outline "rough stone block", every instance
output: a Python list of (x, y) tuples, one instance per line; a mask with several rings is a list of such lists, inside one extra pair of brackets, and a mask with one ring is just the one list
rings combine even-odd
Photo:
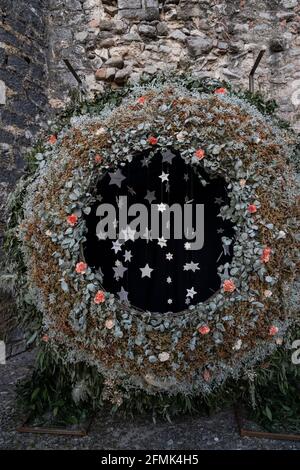
[(209, 53), (213, 46), (213, 41), (208, 38), (196, 37), (192, 37), (187, 39), (187, 44), (188, 50), (191, 56), (196, 57), (202, 56), (203, 55)]
[(150, 25), (142, 24), (139, 28), (139, 33), (143, 36), (151, 38), (155, 38), (157, 35), (157, 31), (155, 27)]
[(142, 0), (118, 0), (118, 8), (121, 9), (138, 9), (142, 8)]
[(145, 10), (141, 9), (124, 9), (119, 11), (119, 16), (120, 18), (137, 19), (146, 19), (146, 17)]
[(159, 4), (158, 0), (144, 0), (144, 4), (146, 8), (157, 8), (157, 9), (159, 8)]
[(202, 16), (206, 13), (203, 7), (201, 7), (201, 2), (185, 1), (180, 3), (178, 10), (178, 18), (181, 19), (189, 19), (189, 18)]
[(119, 69), (123, 68), (124, 64), (122, 57), (118, 56), (112, 56), (111, 58), (107, 60), (106, 65), (110, 67), (118, 68)]
[(106, 69), (100, 68), (102, 69), (98, 69), (95, 73), (95, 76), (96, 80), (106, 80)]
[(186, 35), (181, 31), (177, 29), (175, 30), (174, 30), (170, 33), (169, 37), (172, 39), (184, 42), (186, 39)]

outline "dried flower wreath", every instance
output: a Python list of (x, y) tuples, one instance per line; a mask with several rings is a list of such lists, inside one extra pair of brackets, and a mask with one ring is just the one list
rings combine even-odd
[[(27, 289), (42, 317), (43, 341), (65, 364), (83, 362), (95, 366), (104, 377), (121, 384), (126, 389), (143, 389), (150, 393), (165, 391), (169, 393), (208, 393), (230, 376), (238, 377), (243, 369), (260, 361), (282, 343), (285, 333), (296, 317), (297, 312), (289, 294), (294, 279), (297, 253), (295, 239), (296, 213), (296, 187), (293, 166), (289, 163), (293, 150), (293, 138), (285, 131), (277, 127), (255, 107), (225, 88), (216, 88), (211, 94), (188, 90), (182, 80), (135, 86), (121, 104), (105, 106), (100, 113), (75, 117), (56, 135), (51, 135), (44, 151), (37, 155), (39, 165), (24, 193), (24, 217), (17, 230), (27, 268)], [(101, 175), (134, 157), (137, 152), (161, 150), (175, 148), (191, 166), (204, 168), (208, 174), (225, 178), (231, 203), (221, 209), (221, 217), (234, 223), (235, 236), (232, 263), (219, 267), (222, 288), (206, 302), (191, 306), (179, 314), (156, 314), (127, 307), (112, 294), (103, 290), (101, 273), (90, 268), (84, 259), (82, 247), (86, 233), (85, 217), (95, 199), (94, 189)]]

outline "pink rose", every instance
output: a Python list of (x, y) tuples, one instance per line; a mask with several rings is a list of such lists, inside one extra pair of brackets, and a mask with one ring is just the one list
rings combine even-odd
[(97, 304), (103, 303), (105, 300), (105, 293), (103, 291), (99, 290), (96, 294), (94, 298), (94, 303)]
[(148, 139), (148, 143), (151, 145), (156, 145), (158, 142), (158, 138), (153, 136), (150, 136)]
[(201, 335), (205, 335), (209, 333), (210, 332), (210, 328), (206, 325), (204, 325), (200, 327), (199, 326), (198, 330)]
[(220, 87), (222, 88), (218, 88), (213, 92), (216, 94), (225, 94), (227, 93), (227, 89), (225, 88)]
[(195, 151), (195, 155), (198, 160), (202, 160), (205, 156), (205, 151), (203, 149), (199, 149)]
[(78, 220), (78, 219), (77, 215), (73, 214), (69, 216), (68, 215), (67, 220), (68, 224), (72, 226), (75, 226)]
[(252, 204), (250, 204), (247, 209), (250, 214), (256, 213), (257, 212), (257, 208), (256, 205)]
[(272, 252), (271, 248), (267, 247), (268, 248), (264, 248), (263, 252), (260, 259), (261, 259), (262, 262), (265, 263), (269, 262), (270, 258), (271, 250)]
[(48, 142), (51, 144), (55, 144), (57, 140), (57, 139), (56, 135), (52, 134), (48, 139)]
[(101, 155), (97, 154), (96, 154), (94, 158), (95, 163), (101, 163), (103, 161), (103, 157)]
[(139, 104), (144, 104), (145, 100), (146, 102), (146, 97), (144, 96), (142, 96), (138, 98), (137, 101)]
[(236, 288), (235, 284), (232, 280), (228, 279), (230, 280), (225, 280), (223, 284), (223, 288), (224, 292), (233, 292)]
[(277, 327), (273, 325), (269, 328), (269, 335), (272, 336), (276, 335), (277, 334), (279, 330), (278, 327)]
[(86, 263), (82, 262), (78, 262), (76, 265), (76, 269), (75, 267), (76, 273), (80, 274), (84, 274), (86, 271), (87, 267), (88, 267)]

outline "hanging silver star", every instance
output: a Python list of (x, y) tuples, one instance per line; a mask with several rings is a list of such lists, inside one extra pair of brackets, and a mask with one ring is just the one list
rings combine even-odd
[(140, 268), (140, 269), (142, 273), (142, 278), (145, 277), (149, 277), (150, 279), (151, 275), (151, 272), (154, 270), (148, 266), (150, 265), (148, 264), (146, 264), (144, 268)]
[(173, 254), (171, 254), (170, 252), (166, 254), (166, 259), (169, 261), (173, 259)]
[(117, 293), (119, 297), (119, 299), (120, 301), (128, 304), (129, 303), (128, 298), (128, 292), (122, 287), (124, 286), (122, 286), (120, 291)]
[(162, 238), (158, 238), (158, 245), (162, 248), (166, 246), (167, 246), (167, 242), (164, 237), (160, 237)]
[(131, 251), (129, 251), (125, 250), (125, 254), (123, 255), (124, 257), (124, 261), (127, 262), (127, 261), (130, 262), (132, 257)]
[(214, 200), (215, 204), (222, 205), (222, 203), (225, 201), (220, 197), (216, 197)]
[(166, 204), (162, 203), (158, 204), (157, 205), (158, 211), (163, 212), (166, 210)]
[(132, 195), (136, 195), (136, 193), (132, 187), (127, 186), (128, 192)]
[(101, 280), (102, 282), (104, 275), (102, 269), (99, 267), (97, 270), (97, 275), (95, 276), (99, 276), (99, 277)]
[(192, 260), (190, 263), (186, 263), (184, 266), (184, 271), (190, 271), (190, 270), (194, 272), (197, 270), (200, 270), (199, 265), (198, 267), (199, 263), (194, 263)]
[(188, 297), (193, 298), (197, 293), (194, 288), (193, 286), (191, 289), (187, 289), (187, 292), (186, 297)]
[(122, 173), (120, 169), (117, 170), (117, 171), (113, 173), (109, 173), (109, 175), (111, 179), (109, 183), (109, 185), (113, 185), (114, 184), (121, 188), (122, 181), (127, 178), (122, 174)]
[(189, 175), (188, 174), (184, 174), (184, 180), (187, 182), (189, 179)]
[(169, 303), (167, 304), (172, 304), (173, 302), (173, 301), (170, 297), (167, 302)]
[(232, 242), (232, 240), (230, 238), (226, 237), (222, 237), (222, 242), (224, 254), (225, 256), (230, 255), (230, 246)]
[(149, 157), (145, 156), (144, 157), (142, 161), (142, 166), (144, 167), (148, 167), (151, 162), (151, 159)]
[(191, 304), (190, 303), (190, 298), (186, 298), (185, 303), (187, 305)]
[(191, 248), (191, 243), (187, 242), (184, 244), (184, 246), (186, 250), (190, 250)]
[(118, 266), (114, 267), (113, 266), (114, 274), (114, 278), (117, 280), (119, 280), (119, 278), (123, 278), (125, 271), (127, 271), (128, 268), (124, 267), (122, 263), (118, 264)]
[(163, 157), (162, 162), (165, 163), (170, 163), (171, 165), (173, 158), (176, 156), (168, 149), (163, 151), (162, 150), (162, 155)]
[(172, 279), (169, 275), (166, 280), (166, 281), (168, 284), (172, 283)]
[(217, 233), (220, 234), (224, 233), (224, 229), (223, 228), (219, 228), (218, 230), (217, 228)]
[(158, 177), (160, 178), (162, 182), (168, 181), (169, 175), (168, 173), (162, 172), (162, 174)]
[(150, 204), (156, 199), (155, 195), (155, 191), (151, 191), (147, 190), (147, 194), (144, 199), (148, 200), (149, 204)]
[(119, 240), (115, 240), (117, 241), (112, 242), (113, 245), (111, 249), (114, 250), (115, 254), (119, 251), (121, 251), (121, 247), (122, 243), (121, 244)]

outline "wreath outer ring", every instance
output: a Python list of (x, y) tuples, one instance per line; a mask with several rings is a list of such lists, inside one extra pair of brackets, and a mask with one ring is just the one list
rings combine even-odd
[[(171, 82), (145, 86), (136, 86), (120, 106), (104, 108), (99, 115), (75, 117), (46, 147), (43, 153), (38, 154), (39, 166), (26, 191), (23, 220), (18, 228), (28, 271), (27, 277), (30, 294), (43, 317), (43, 335), (50, 347), (65, 363), (84, 362), (97, 367), (100, 373), (127, 389), (140, 388), (152, 393), (163, 390), (169, 393), (208, 393), (230, 376), (238, 377), (241, 371), (257, 363), (282, 343), (287, 330), (294, 320), (296, 313), (287, 296), (294, 280), (296, 252), (294, 231), (296, 190), (293, 167), (287, 163), (293, 153), (293, 140), (254, 107), (226, 89), (217, 89), (213, 94), (202, 94)], [(152, 314), (148, 312), (125, 311), (108, 292), (104, 301), (96, 302), (96, 296), (102, 291), (100, 274), (83, 265), (81, 248), (86, 228), (83, 216), (95, 199), (91, 190), (102, 172), (116, 168), (138, 151), (171, 148), (175, 148), (191, 165), (200, 165), (211, 174), (225, 177), (230, 193), (230, 204), (222, 212), (223, 218), (230, 218), (235, 225), (237, 235), (231, 264), (219, 269), (223, 287), (211, 301), (191, 307), (180, 315)], [(204, 150), (205, 158), (197, 158), (198, 149)], [(76, 223), (70, 223), (70, 216), (76, 216)]]

